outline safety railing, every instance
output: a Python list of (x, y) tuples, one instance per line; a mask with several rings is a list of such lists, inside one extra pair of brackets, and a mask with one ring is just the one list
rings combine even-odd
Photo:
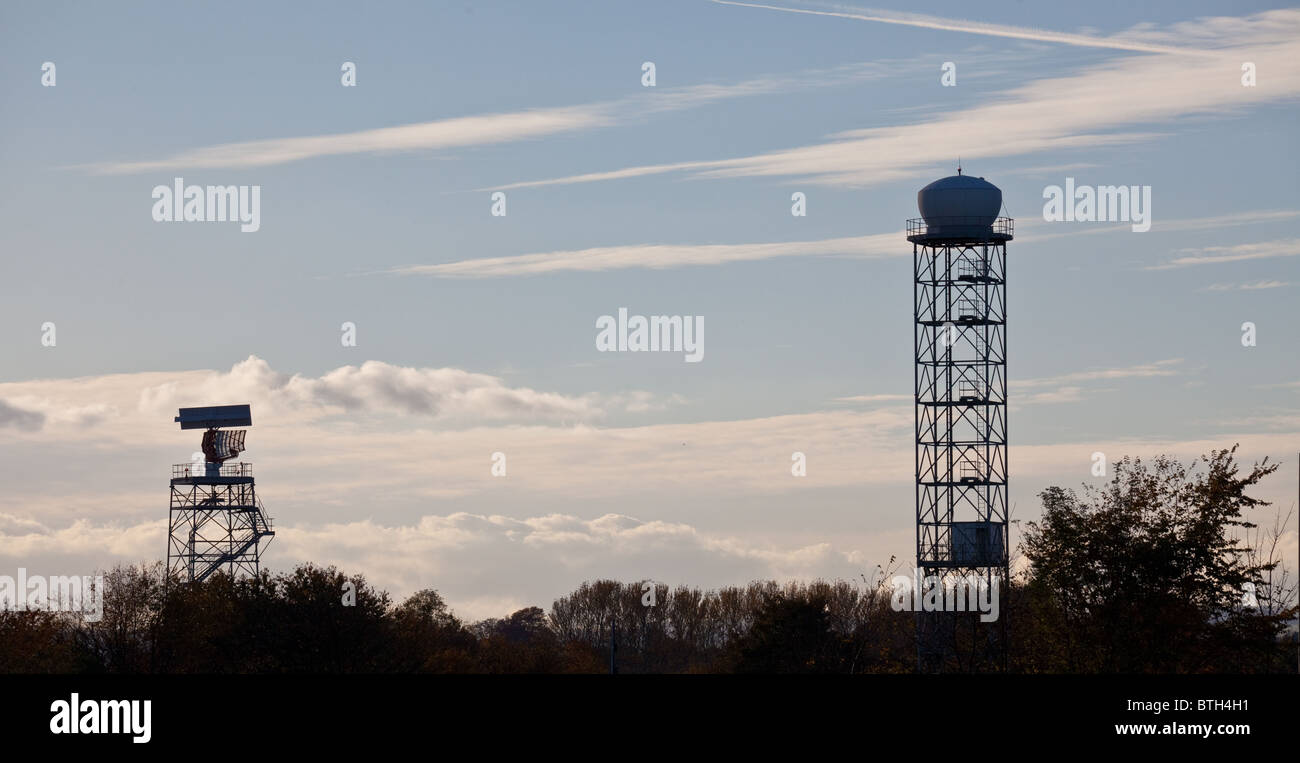
[(916, 218), (906, 220), (907, 229), (906, 233), (907, 237), (934, 235), (944, 235), (950, 231), (964, 235), (965, 231), (986, 233), (990, 233), (997, 237), (1014, 237), (1014, 219), (1007, 217), (997, 217), (990, 222), (989, 218), (978, 216), (954, 216), (952, 217)]
[[(190, 462), (192, 463), (174, 464), (172, 468), (172, 479), (180, 478), (201, 477), (207, 476), (206, 464), (199, 462)], [(240, 462), (235, 464), (224, 464), (219, 467), (219, 477), (252, 477), (251, 463)]]

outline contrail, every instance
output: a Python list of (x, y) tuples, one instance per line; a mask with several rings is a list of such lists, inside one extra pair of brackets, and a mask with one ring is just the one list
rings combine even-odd
[(812, 15), (826, 16), (992, 36), (1092, 47), (1144, 52), (1189, 55), (1199, 55), (1201, 51), (1131, 41), (992, 24), (959, 20), (948, 20), (931, 16), (873, 11), (873, 15), (832, 11), (821, 11), (726, 0), (709, 0), (718, 4), (774, 10)]

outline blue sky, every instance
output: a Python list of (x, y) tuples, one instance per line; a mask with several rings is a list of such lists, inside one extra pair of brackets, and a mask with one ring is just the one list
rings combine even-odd
[[(264, 497), (284, 529), (267, 557), (276, 565), (311, 557), (362, 570), (399, 593), (431, 584), (474, 617), (549, 600), (584, 579), (605, 576), (717, 585), (762, 576), (845, 576), (911, 548), (911, 251), (901, 231), (920, 187), (963, 166), (999, 186), (1019, 234), (1009, 248), (1012, 497), (1020, 517), (1033, 518), (1040, 489), (1092, 481), (1090, 453), (1191, 456), (1239, 441), (1247, 455), (1287, 462), (1262, 494), (1291, 505), (1300, 418), (1295, 299), (1300, 284), (1296, 125), (1300, 87), (1300, 11), (1263, 3), (928, 4), (904, 9), (772, 2), (785, 10), (695, 1), (653, 3), (314, 4), (310, 7), (27, 4), (0, 10), (0, 357), (0, 398), (9, 413), (0, 444), (10, 565), (90, 565), (163, 553), (165, 467), (194, 448), (162, 412), (169, 405), (252, 401), (255, 424), (248, 443)], [(684, 364), (680, 354), (596, 353), (594, 321), (623, 307), (636, 314), (705, 316), (706, 360)], [(150, 190), (179, 176), (198, 184), (261, 185), (261, 230), (242, 234), (234, 223), (154, 223)], [(1072, 177), (1081, 185), (1151, 185), (1153, 229), (1135, 234), (1122, 223), (1045, 223), (1043, 189)], [(489, 478), (489, 453), (509, 455), (509, 476)], [(808, 453), (809, 477), (789, 475), (790, 452)], [(492, 217), (490, 193), (505, 189), (508, 215)], [(1257, 63), (1257, 87), (1240, 85), (1242, 61)], [(342, 62), (357, 63), (357, 87), (340, 86)], [(792, 192), (807, 194), (807, 217), (790, 215)], [(342, 322), (357, 324), (357, 347), (340, 345)], [(57, 86), (40, 86), (44, 61), (57, 64)], [(945, 60), (957, 64), (957, 86), (939, 84)], [(1244, 321), (1257, 324), (1258, 346), (1241, 346)], [(656, 63), (656, 87), (642, 87), (642, 62)], [(57, 324), (57, 346), (41, 345), (43, 322)], [(312, 136), (337, 136), (325, 153)]]

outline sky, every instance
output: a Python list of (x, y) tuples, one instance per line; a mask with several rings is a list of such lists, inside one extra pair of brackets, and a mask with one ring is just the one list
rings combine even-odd
[[(398, 597), (436, 587), (461, 616), (480, 619), (550, 602), (586, 580), (609, 578), (714, 587), (764, 579), (857, 579), (891, 558), (910, 566), (914, 554), (911, 251), (903, 230), (921, 186), (962, 168), (999, 186), (1017, 235), (1007, 248), (1012, 518), (1033, 521), (1046, 486), (1100, 485), (1092, 455), (1193, 458), (1239, 442), (1241, 460), (1282, 462), (1258, 490), (1263, 525), (1295, 505), (1300, 426), (1298, 123), (1300, 116), (1300, 9), (1257, 2), (923, 3), (889, 8), (833, 3), (672, 2), (283, 4), (9, 4), (0, 10), (0, 522), (0, 573), (76, 574), (165, 555), (169, 465), (189, 461), (199, 439), (171, 422), (178, 406), (252, 403), (246, 455), (278, 534), (262, 558), (274, 570), (311, 560), (359, 573)], [(260, 187), (259, 229), (245, 233), (238, 222), (156, 222), (153, 192), (174, 183)], [(1044, 189), (1073, 183), (1150, 187), (1152, 225), (1044, 220)], [(597, 321), (624, 308), (632, 315), (702, 317), (703, 353), (598, 351)], [(1298, 557), (1294, 518), (1282, 553)], [(793, 453), (805, 454), (806, 476), (792, 474)]]

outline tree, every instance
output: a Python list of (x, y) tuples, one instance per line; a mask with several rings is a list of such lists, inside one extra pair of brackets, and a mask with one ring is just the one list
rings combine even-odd
[(389, 618), (393, 630), (394, 642), (389, 664), (390, 669), (405, 672), (465, 673), (474, 670), (473, 653), (477, 642), (474, 636), (449, 609), (441, 596), (434, 589), (424, 589), (410, 596), (392, 611)]
[(545, 612), (537, 607), (529, 607), (517, 611), (505, 619), (490, 619), (479, 623), (474, 627), (479, 636), (480, 664), (483, 670), (494, 673), (552, 673), (561, 671), (564, 664), (559, 640), (547, 620)]
[(152, 671), (157, 631), (163, 607), (166, 589), (166, 573), (161, 561), (148, 566), (118, 565), (104, 575), (102, 620), (94, 623), (85, 622), (78, 632), (81, 647), (99, 670), (112, 673), (142, 673)]
[(831, 630), (828, 602), (822, 595), (800, 597), (778, 592), (767, 597), (755, 615), (752, 627), (733, 644), (733, 662), (735, 671), (741, 673), (822, 673), (843, 671), (844, 642)]
[(65, 617), (59, 614), (39, 610), (25, 611), (10, 611), (0, 607), (0, 674), (21, 673), (72, 673), (86, 671), (95, 667), (82, 659), (85, 653), (78, 649), (75, 640), (76, 632)]
[(1056, 486), (1042, 492), (1042, 521), (1028, 523), (1023, 545), (1030, 567), (1026, 600), (1037, 607), (1038, 621), (1032, 627), (1059, 646), (1051, 660), (1040, 660), (1039, 668), (1079, 672), (1190, 672), (1251, 669), (1251, 656), (1274, 649), (1285, 618), (1242, 610), (1243, 592), (1278, 564), (1253, 559), (1240, 534), (1256, 526), (1245, 517), (1248, 511), (1265, 504), (1245, 492), (1278, 468), (1263, 461), (1240, 476), (1233, 449), (1213, 451), (1190, 470), (1164, 455), (1149, 463), (1127, 457), (1115, 465), (1114, 479), (1102, 489), (1086, 489), (1084, 497)]

